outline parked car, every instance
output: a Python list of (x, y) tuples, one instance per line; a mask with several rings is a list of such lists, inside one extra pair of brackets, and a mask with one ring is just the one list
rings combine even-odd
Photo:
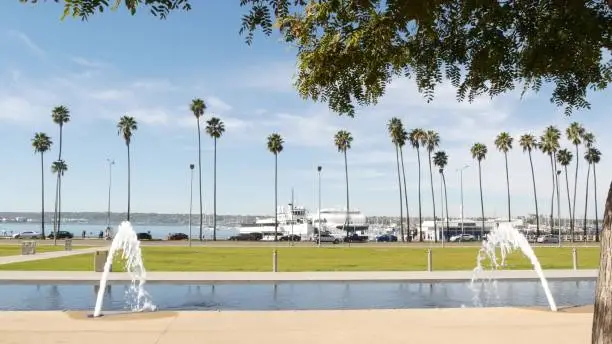
[(377, 237), (376, 236), (376, 241), (379, 242), (397, 242), (398, 240), (397, 236), (390, 234), (384, 234)]
[(368, 237), (368, 236), (359, 235), (355, 233), (354, 233), (344, 237), (344, 242), (352, 242), (356, 243), (367, 242), (369, 238)]
[(317, 242), (320, 240), (321, 243), (328, 242), (330, 242), (334, 244), (339, 244), (341, 240), (328, 233), (322, 233), (319, 239), (319, 235), (315, 235), (314, 237), (314, 241)]
[[(73, 238), (73, 234), (71, 232), (65, 231), (58, 231), (57, 234), (57, 239), (71, 239)], [(51, 232), (48, 236), (49, 239), (53, 239), (54, 237), (54, 232)]]
[(17, 233), (12, 236), (15, 239), (38, 239), (42, 237), (41, 234), (35, 231), (22, 231), (24, 232)]
[(237, 235), (229, 237), (229, 240), (234, 241), (257, 241), (262, 239), (263, 235), (260, 233), (242, 233)]
[(279, 238), (280, 241), (301, 241), (301, 237), (298, 235), (285, 235)]
[(137, 236), (138, 240), (152, 240), (152, 235), (150, 233), (144, 232), (139, 232), (141, 233), (137, 233)]
[(470, 234), (460, 234), (458, 235), (457, 235), (450, 237), (449, 241), (452, 242), (463, 242), (476, 241), (476, 237)]
[(183, 233), (172, 233), (168, 235), (167, 240), (188, 240), (189, 238), (187, 234)]
[(544, 234), (546, 235), (542, 235), (536, 239), (537, 243), (559, 243), (559, 239), (558, 236), (554, 236), (551, 234)]

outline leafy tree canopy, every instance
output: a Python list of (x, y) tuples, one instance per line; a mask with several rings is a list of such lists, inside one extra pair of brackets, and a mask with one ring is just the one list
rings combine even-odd
[[(457, 90), (457, 99), (471, 101), (479, 95), (495, 96), (519, 87), (539, 91), (543, 84), (550, 83), (553, 87), (551, 101), (565, 108), (566, 115), (579, 108), (588, 108), (587, 91), (604, 89), (612, 80), (612, 0), (322, 0), (240, 0), (240, 5), (247, 8), (240, 31), (250, 45), (258, 29), (267, 35), (278, 29), (286, 42), (297, 47), (298, 74), (295, 86), (303, 97), (325, 102), (336, 112), (353, 116), (356, 106), (375, 104), (393, 78), (400, 76), (413, 77), (428, 102), (433, 99), (436, 86), (448, 79)], [(62, 0), (64, 4), (64, 15), (71, 15), (85, 19), (91, 15), (123, 4), (134, 14), (139, 6), (147, 8), (155, 15), (164, 18), (174, 10), (187, 10), (191, 8), (189, 0)], [(23, 2), (35, 2), (39, 0), (19, 0)]]

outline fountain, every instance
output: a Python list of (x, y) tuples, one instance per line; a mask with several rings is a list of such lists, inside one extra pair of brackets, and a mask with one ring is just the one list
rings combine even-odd
[(112, 241), (104, 267), (104, 271), (101, 278), (93, 317), (97, 317), (101, 316), (102, 305), (108, 277), (112, 264), (115, 253), (120, 250), (122, 251), (122, 258), (125, 262), (126, 271), (131, 275), (131, 284), (126, 294), (129, 298), (130, 307), (132, 311), (139, 312), (148, 310), (152, 311), (156, 310), (156, 306), (151, 302), (150, 297), (144, 288), (146, 281), (146, 272), (142, 258), (140, 247), (140, 242), (130, 222), (124, 221), (119, 226), (117, 232)]
[[(507, 255), (512, 252), (518, 249), (529, 259), (540, 280), (548, 302), (551, 311), (557, 311), (557, 307), (548, 285), (547, 281), (544, 275), (539, 262), (531, 246), (523, 234), (513, 227), (511, 223), (507, 222), (503, 222), (498, 224), (497, 228), (490, 232), (487, 237), (483, 242), (477, 257), (477, 263), (472, 280), (472, 287), (475, 280), (478, 279), (478, 274), (483, 271), (482, 263), (487, 257), (492, 266), (492, 269), (497, 269), (505, 266)], [(498, 262), (497, 252), (497, 248), (500, 248), (501, 262)]]

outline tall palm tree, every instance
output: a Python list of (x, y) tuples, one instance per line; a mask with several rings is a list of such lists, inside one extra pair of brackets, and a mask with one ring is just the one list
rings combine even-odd
[(274, 241), (278, 241), (278, 201), (277, 199), (278, 193), (277, 189), (278, 185), (278, 170), (277, 166), (278, 158), (278, 154), (283, 151), (283, 146), (284, 142), (281, 136), (277, 133), (273, 133), (267, 137), (267, 147), (270, 152), (274, 154), (275, 158), (275, 177), (274, 181), (275, 185), (275, 199), (274, 203), (275, 229), (275, 234)]
[(127, 221), (130, 221), (131, 193), (131, 169), (130, 146), (132, 137), (135, 131), (138, 129), (137, 122), (134, 118), (126, 115), (123, 115), (117, 125), (118, 133), (119, 136), (122, 136), (126, 144), (127, 150), (128, 173), (127, 214)]
[(537, 195), (535, 177), (532, 158), (532, 150), (537, 149), (539, 145), (534, 136), (530, 134), (525, 134), (520, 137), (519, 142), (520, 146), (523, 148), (523, 152), (528, 152), (529, 159), (531, 170), (533, 187), (534, 195), (535, 206), (536, 216), (536, 236), (539, 237), (540, 235), (539, 219), (539, 215)]
[(198, 151), (198, 165), (199, 187), (200, 218), (199, 225), (199, 240), (202, 241), (203, 239), (203, 204), (202, 179), (201, 156), (201, 140), (200, 119), (204, 114), (207, 107), (205, 103), (202, 99), (197, 98), (192, 100), (190, 107), (191, 111), (195, 117), (197, 122)]
[[(561, 134), (557, 128), (553, 126), (550, 126), (545, 129), (544, 133), (540, 139), (540, 147), (541, 151), (549, 156), (551, 165), (552, 179), (552, 186), (551, 207), (550, 220), (551, 230), (555, 229), (554, 228), (554, 210), (555, 188), (557, 184), (555, 178), (556, 178), (555, 157), (556, 153), (560, 146), (559, 141)], [(573, 242), (573, 232), (571, 232), (572, 240)]]
[(565, 174), (567, 194), (570, 221), (572, 221), (572, 214), (571, 216), (572, 208), (572, 201), (571, 203), (569, 184), (567, 167), (571, 162), (573, 158), (573, 154), (567, 149), (561, 149), (557, 155), (557, 160), (561, 166), (563, 166)]
[(403, 126), (400, 119), (396, 117), (392, 117), (387, 125), (387, 129), (390, 136), (393, 144), (395, 148), (396, 156), (397, 173), (398, 181), (399, 194), (400, 216), (400, 228), (401, 240), (404, 241), (403, 207), (402, 188), (400, 168), (400, 161), (399, 154), (400, 142), (403, 131)]
[[(53, 108), (51, 115), (53, 122), (59, 126), (59, 144), (58, 161), (62, 160), (63, 132), (63, 126), (70, 121), (70, 110), (65, 106), (61, 105)], [(58, 204), (61, 203), (61, 178), (63, 174), (57, 173), (56, 189), (55, 204), (54, 226), (58, 231), (61, 221), (61, 212), (57, 210), (61, 208)]]
[(408, 140), (408, 134), (406, 130), (402, 128), (401, 134), (398, 139), (399, 139), (398, 143), (399, 145), (400, 159), (402, 171), (404, 192), (404, 196), (406, 213), (406, 229), (408, 241), (412, 241), (410, 230), (410, 217), (408, 201), (407, 186), (405, 170), (404, 164), (403, 153), (403, 148)]
[[(434, 163), (439, 169), (440, 176), (443, 183), (444, 191), (444, 198), (446, 214), (446, 233), (448, 236), (449, 227), (450, 229), (449, 222), (448, 201), (444, 170), (448, 162), (448, 158), (447, 154), (443, 151), (439, 151), (434, 154)], [(442, 237), (445, 237), (444, 232)]]
[(508, 157), (507, 155), (508, 151), (512, 149), (513, 138), (510, 134), (506, 132), (501, 132), (496, 138), (494, 142), (498, 150), (504, 153), (505, 165), (507, 188), (508, 215), (508, 221), (511, 222), (511, 202), (510, 193), (509, 178), (508, 161)]
[(425, 137), (425, 131), (419, 128), (416, 128), (411, 130), (408, 134), (408, 138), (412, 147), (417, 150), (418, 168), (418, 189), (419, 227), (419, 241), (423, 242), (422, 225), (422, 213), (421, 190), (421, 167), (420, 152), (420, 148)]
[(335, 134), (334, 138), (334, 142), (339, 152), (343, 153), (344, 157), (345, 172), (346, 192), (346, 212), (345, 225), (347, 237), (349, 233), (350, 223), (350, 218), (349, 211), (350, 213), (349, 190), (348, 173), (347, 154), (347, 150), (351, 149), (351, 145), (353, 138), (350, 132), (344, 130), (340, 130)]
[(472, 157), (478, 161), (479, 179), (480, 190), (481, 208), (482, 223), (481, 234), (481, 239), (483, 238), (484, 234), (485, 221), (484, 208), (483, 194), (482, 185), (482, 176), (481, 163), (486, 157), (488, 151), (486, 145), (479, 143), (475, 143), (470, 150)]
[(46, 239), (45, 232), (45, 204), (44, 189), (45, 191), (44, 182), (44, 153), (50, 150), (53, 143), (50, 137), (46, 133), (40, 132), (36, 132), (32, 141), (32, 145), (34, 149), (35, 153), (39, 153), (41, 160), (41, 201), (42, 199), (41, 208), (41, 233), (42, 239)]
[(577, 188), (577, 184), (579, 161), (579, 146), (582, 142), (583, 135), (585, 134), (585, 130), (583, 126), (577, 122), (573, 122), (566, 130), (566, 137), (575, 147), (576, 162), (574, 180), (574, 186), (572, 202), (569, 206), (573, 208), (570, 215), (570, 232), (573, 233), (574, 231), (575, 213), (575, 209)]
[(216, 185), (217, 149), (217, 139), (219, 139), (225, 131), (224, 123), (220, 119), (216, 117), (211, 117), (207, 122), (206, 132), (213, 138), (214, 146), (214, 159), (213, 182), (213, 241), (216, 241)]
[[(53, 173), (57, 174), (59, 176), (63, 176), (64, 174), (68, 169), (68, 167), (64, 160), (58, 160), (54, 162), (53, 161), (51, 168)], [(59, 226), (55, 226), (57, 227), (54, 227), (54, 245), (58, 244), (57, 243), (57, 234), (59, 230)], [(61, 198), (60, 201), (57, 206), (57, 210), (58, 214), (61, 213)], [(59, 184), (60, 189), (61, 187), (61, 178), (62, 177), (58, 178)]]
[(438, 239), (436, 215), (435, 198), (433, 182), (432, 163), (432, 153), (434, 149), (438, 147), (440, 139), (438, 133), (432, 130), (428, 130), (422, 143), (426, 147), (428, 154), (429, 167), (430, 175), (430, 182), (432, 199), (432, 203), (434, 223), (434, 231), (435, 235), (434, 240), (436, 243)]
[(588, 157), (589, 157), (587, 161), (592, 165), (593, 172), (594, 188), (594, 194), (595, 204), (594, 202), (595, 210), (595, 223), (596, 237), (596, 241), (599, 242), (599, 229), (598, 218), (597, 199), (597, 195), (596, 172), (596, 164), (600, 163), (601, 157), (601, 152), (596, 148), (588, 148)]

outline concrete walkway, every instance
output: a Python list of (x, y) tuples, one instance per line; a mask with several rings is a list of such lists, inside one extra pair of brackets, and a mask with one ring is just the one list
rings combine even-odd
[[(78, 255), (86, 253), (92, 253), (98, 250), (103, 250), (105, 247), (90, 247), (92, 248), (78, 249), (70, 251), (57, 251), (49, 252), (37, 253), (33, 255), (28, 255), (8, 256), (0, 257), (0, 265), (15, 263), (26, 262), (47, 259), (64, 257), (69, 256)], [(92, 261), (93, 263), (93, 256)]]
[(358, 310), (342, 311), (277, 311), (219, 312), (163, 312), (143, 314), (109, 315), (94, 319), (85, 319), (85, 313), (41, 312), (0, 312), (0, 343), (41, 344), (61, 343), (66, 344), (103, 344), (114, 343), (147, 344), (255, 343), (278, 344), (348, 343), (353, 344), (383, 343), (387, 344), (402, 343), (427, 344), (431, 343), (478, 344), (550, 343), (561, 344), (589, 343), (592, 313), (566, 312), (554, 313), (540, 310), (509, 308), (479, 308), (471, 309)]
[[(151, 283), (232, 283), (265, 282), (269, 283), (280, 282), (302, 282), (315, 281), (319, 282), (370, 281), (438, 282), (443, 281), (470, 281), (473, 275), (473, 271), (418, 271), (404, 272), (365, 271), (361, 272), (222, 272), (147, 272), (147, 281)], [(94, 283), (99, 281), (101, 273), (82, 271), (0, 271), (0, 281), (22, 282), (71, 283)], [(539, 278), (533, 270), (499, 270), (482, 272), (480, 278), (493, 278), (499, 280), (535, 280)], [(546, 270), (545, 275), (549, 280), (560, 279), (596, 279), (599, 270)], [(109, 274), (109, 281), (127, 281), (132, 280), (127, 273), (117, 272)]]

